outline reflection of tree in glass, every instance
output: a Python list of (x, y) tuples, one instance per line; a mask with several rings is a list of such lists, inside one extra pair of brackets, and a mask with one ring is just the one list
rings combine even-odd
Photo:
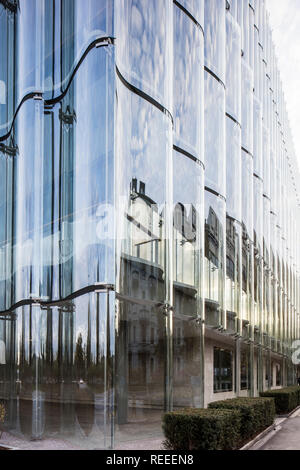
[(75, 357), (74, 361), (76, 370), (77, 378), (82, 380), (85, 369), (85, 355), (84, 350), (82, 345), (83, 341), (81, 332), (78, 336), (77, 343), (76, 341)]

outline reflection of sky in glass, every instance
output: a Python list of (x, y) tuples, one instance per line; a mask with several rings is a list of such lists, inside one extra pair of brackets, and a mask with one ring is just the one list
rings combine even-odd
[(203, 63), (203, 38), (202, 33), (198, 27), (178, 8), (174, 6), (174, 77), (173, 110), (175, 137), (175, 142), (179, 147), (184, 148), (194, 154), (197, 158), (202, 160), (201, 149), (201, 132), (199, 131), (201, 128), (201, 82), (203, 78), (201, 71), (201, 66)]
[(197, 21), (201, 26), (203, 26), (204, 18), (204, 1), (202, 0), (179, 0), (178, 3), (180, 3), (187, 11), (191, 13), (191, 14)]
[(205, 13), (205, 65), (211, 70), (225, 83), (225, 43), (226, 45), (225, 36), (225, 2), (222, 0), (205, 0), (205, 5), (204, 9)]
[(118, 88), (119, 116), (120, 120), (119, 135), (120, 154), (118, 155), (117, 178), (120, 194), (128, 198), (132, 178), (137, 178), (138, 182), (145, 182), (145, 194), (158, 204), (163, 204), (166, 200), (166, 169), (168, 149), (168, 134), (170, 123), (170, 119), (153, 106), (138, 96), (130, 92), (121, 84)]
[(167, 26), (168, 22), (168, 16), (171, 15), (171, 2), (163, 0), (120, 0), (118, 5), (116, 22), (117, 50), (117, 63), (121, 71), (132, 84), (143, 90), (169, 109), (169, 94), (171, 90), (169, 89), (168, 70), (171, 70), (170, 42), (171, 38), (170, 33)]
[(223, 86), (216, 79), (206, 72), (205, 75), (205, 157), (205, 185), (216, 191), (225, 197), (226, 183), (225, 132), (225, 91)]
[(241, 31), (239, 25), (235, 22), (230, 14), (226, 14), (226, 19), (226, 111), (240, 123), (241, 119)]
[(226, 120), (226, 172), (227, 176), (226, 181), (227, 190), (226, 197), (226, 209), (229, 216), (241, 222), (241, 130), (238, 124), (237, 124), (227, 117)]
[(242, 146), (252, 154), (253, 154), (253, 72), (249, 67), (243, 59), (242, 61), (242, 78), (243, 76), (242, 85)]
[(242, 152), (242, 221), (246, 228), (248, 235), (251, 241), (253, 238), (253, 160), (252, 156), (243, 151)]

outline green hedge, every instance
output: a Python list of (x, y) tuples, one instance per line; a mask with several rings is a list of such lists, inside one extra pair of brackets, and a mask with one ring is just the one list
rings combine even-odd
[(298, 406), (300, 405), (300, 387), (296, 386), (290, 387), (262, 392), (260, 394), (261, 397), (271, 397), (274, 399), (276, 412), (278, 414), (286, 414), (290, 412)]
[(274, 400), (271, 398), (235, 398), (226, 400), (210, 403), (208, 408), (222, 409), (239, 410), (241, 417), (241, 427), (240, 429), (241, 445), (245, 442), (249, 441), (263, 430), (272, 425), (275, 417), (275, 409)]
[(240, 423), (241, 425), (240, 412), (237, 410), (211, 409), (186, 409), (167, 413), (163, 416), (163, 429), (166, 439), (164, 443), (165, 448), (175, 450), (185, 451), (196, 450), (232, 450), (238, 448), (240, 437)]

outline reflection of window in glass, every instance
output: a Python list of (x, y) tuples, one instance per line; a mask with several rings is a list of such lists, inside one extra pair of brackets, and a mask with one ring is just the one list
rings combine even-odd
[(151, 344), (154, 344), (154, 328), (151, 328)]
[(241, 390), (249, 390), (250, 388), (250, 355), (249, 351), (245, 351), (241, 353), (241, 368), (240, 374), (241, 385), (240, 383)]
[(281, 381), (281, 368), (280, 364), (276, 364), (276, 386), (280, 386), (282, 384)]
[(215, 347), (214, 350), (214, 392), (225, 391), (233, 391), (233, 384), (232, 361), (232, 351), (226, 350), (219, 348)]

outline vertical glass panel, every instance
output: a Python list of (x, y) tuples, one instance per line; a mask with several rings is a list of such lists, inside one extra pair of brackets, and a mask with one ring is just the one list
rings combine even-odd
[(117, 65), (123, 75), (130, 83), (151, 96), (170, 110), (170, 101), (172, 90), (170, 86), (169, 74), (172, 68), (171, 58), (172, 44), (172, 28), (170, 30), (173, 6), (171, 0), (119, 0), (116, 12), (116, 35), (118, 39), (117, 55), (116, 57)]
[(241, 127), (227, 116), (226, 121), (226, 185), (227, 189), (226, 200), (226, 210), (229, 216), (241, 222), (242, 214), (242, 177), (241, 170), (242, 172), (241, 157)]
[(76, 55), (78, 60), (83, 50), (94, 40), (107, 36), (113, 36), (113, 29), (114, 27), (113, 22), (114, 0), (75, 0), (76, 10), (76, 20), (75, 24), (76, 32), (76, 36), (75, 40), (76, 46)]
[(205, 286), (204, 290), (205, 294), (206, 324), (208, 325), (217, 326), (221, 325), (225, 307), (225, 235), (226, 225), (225, 201), (209, 192), (205, 190), (205, 263), (204, 278)]
[(167, 318), (164, 314), (164, 302), (172, 297), (170, 290), (172, 273), (168, 271), (167, 249), (171, 239), (165, 235), (170, 231), (170, 221), (172, 193), (170, 192), (172, 171), (170, 164), (171, 156), (171, 119), (157, 108), (139, 96), (131, 92), (121, 83), (117, 81), (117, 115), (116, 180), (117, 234), (117, 248), (116, 259), (117, 269), (116, 286), (119, 300), (117, 305), (116, 372), (117, 394), (116, 439), (118, 443), (160, 433), (161, 416), (167, 399), (165, 392), (168, 355), (167, 349)]
[(44, 0), (40, 1), (32, 0), (20, 0), (18, 4), (17, 23), (17, 78), (18, 82), (17, 89), (18, 102), (20, 102), (24, 95), (30, 92), (37, 91), (43, 92), (44, 64), (44, 40), (43, 31), (45, 19), (45, 4)]
[(185, 150), (203, 161), (203, 95), (203, 35), (201, 31), (189, 17), (184, 12), (174, 5), (174, 77), (173, 81), (174, 85), (173, 100), (174, 136), (174, 144)]
[(0, 135), (4, 135), (8, 130), (10, 124), (13, 117), (15, 101), (15, 85), (14, 81), (15, 65), (15, 14), (1, 4), (0, 5)]
[(241, 267), (242, 231), (240, 223), (233, 219), (227, 214), (226, 221), (226, 305), (228, 321), (227, 328), (231, 330), (235, 331), (235, 317), (240, 315), (241, 301)]
[[(173, 330), (174, 365), (173, 374), (173, 407), (180, 407), (188, 406), (197, 407), (202, 406), (202, 375), (203, 353), (201, 324), (197, 324), (202, 315), (202, 303), (203, 299), (202, 284), (202, 261), (203, 254), (201, 222), (203, 215), (203, 169), (199, 164), (175, 151), (174, 153), (174, 182), (173, 186), (174, 218), (174, 240), (173, 244), (174, 254), (173, 258), (174, 276), (174, 307)], [(187, 186), (181, 184), (182, 180), (186, 182)]]
[(227, 175), (226, 182), (227, 189), (226, 206), (226, 305), (228, 322), (227, 326), (229, 330), (235, 331), (236, 327), (235, 317), (240, 315), (241, 301), (241, 233), (241, 220), (242, 216), (241, 209), (242, 196), (241, 179), (241, 130), (240, 126), (227, 116), (226, 121), (226, 171)]
[(30, 298), (38, 298), (40, 294), (40, 262), (41, 248), (40, 231), (42, 216), (41, 196), (42, 184), (42, 152), (43, 102), (29, 99), (22, 107), (18, 115), (16, 123), (16, 140), (18, 147), (14, 161), (14, 192), (15, 196), (14, 217), (14, 302)]
[(241, 358), (240, 362), (241, 366), (240, 377), (241, 382), (240, 387), (241, 390), (249, 390), (250, 388), (250, 382), (251, 378), (250, 373), (250, 349), (247, 345), (245, 349), (241, 351)]
[(118, 243), (117, 264), (121, 263), (118, 269), (117, 286), (118, 292), (137, 298), (143, 299), (147, 296), (142, 289), (134, 287), (133, 277), (136, 268), (138, 276), (140, 271), (144, 271), (146, 276), (154, 276), (157, 288), (151, 299), (163, 302), (165, 298), (166, 279), (165, 266), (165, 250), (164, 246), (166, 237), (168, 209), (164, 206), (169, 199), (167, 174), (172, 175), (172, 169), (168, 167), (169, 161), (171, 123), (168, 117), (155, 107), (129, 91), (121, 83), (117, 87), (118, 97), (118, 115), (117, 122), (118, 134), (116, 172), (116, 179), (118, 183), (116, 190), (118, 217), (117, 235)]
[(270, 147), (269, 132), (265, 126), (263, 126), (263, 168), (264, 190), (264, 195), (270, 197)]
[(13, 219), (13, 156), (8, 156), (6, 147), (6, 152), (0, 152), (0, 172), (1, 176), (0, 183), (0, 310), (2, 311), (10, 308), (12, 300), (11, 298), (12, 284), (12, 241)]
[[(115, 437), (116, 445), (129, 441), (135, 441), (142, 437), (146, 439), (151, 436), (160, 434), (160, 424), (165, 402), (164, 393), (166, 359), (165, 318), (162, 312), (158, 310), (155, 304), (139, 303), (132, 301), (119, 300), (117, 304), (118, 320), (116, 342), (116, 406)], [(141, 278), (140, 288), (149, 291), (149, 296), (155, 281), (150, 284)]]
[(254, 96), (253, 107), (253, 138), (254, 136), (253, 145), (254, 169), (255, 175), (263, 179), (263, 163), (262, 140), (262, 114), (260, 101)]
[(241, 123), (241, 31), (239, 26), (234, 19), (232, 15), (228, 14), (226, 16), (226, 112), (230, 114), (237, 122)]
[(46, 99), (56, 96), (63, 91), (65, 91), (74, 69), (79, 62), (86, 48), (95, 40), (113, 35), (113, 0), (107, 0), (52, 0), (42, 0), (38, 2), (34, 0), (21, 0), (17, 11), (18, 59), (18, 102), (22, 99), (25, 94), (34, 91), (42, 91), (46, 93)]
[(226, 149), (225, 140), (225, 90), (221, 83), (217, 81), (214, 77), (207, 72), (205, 75), (205, 165), (206, 169), (205, 174), (205, 185), (224, 197), (226, 193), (226, 162), (225, 153)]
[(74, 110), (76, 122), (76, 131), (75, 144), (76, 152), (74, 162), (74, 213), (74, 289), (77, 290), (85, 286), (100, 282), (114, 283), (114, 272), (113, 253), (114, 249), (113, 222), (113, 172), (114, 126), (112, 113), (114, 96), (114, 74), (113, 65), (114, 61), (113, 46), (99, 49), (94, 49), (83, 63), (76, 79), (76, 106)]
[(53, 106), (47, 106), (45, 110), (43, 178), (44, 176), (43, 195), (43, 295), (49, 298), (62, 298), (84, 287), (100, 282), (113, 283), (112, 243), (113, 237), (112, 179), (113, 171), (112, 155), (113, 141), (113, 118), (108, 116), (113, 97), (112, 47), (92, 50), (79, 69), (66, 95), (62, 101)]
[(242, 153), (242, 213), (243, 235), (243, 266), (242, 270), (243, 274), (243, 310), (244, 320), (249, 321), (251, 320), (252, 288), (253, 276), (253, 248), (252, 244), (253, 240), (253, 157), (244, 151)]
[(247, 235), (252, 242), (253, 240), (253, 160), (252, 156), (242, 150), (242, 219)]
[(243, 58), (242, 60), (242, 119), (242, 146), (251, 154), (253, 154), (253, 73)]
[(178, 3), (180, 3), (195, 19), (202, 27), (204, 23), (204, 1), (202, 0), (179, 0)]
[(226, 37), (225, 22), (225, 0), (205, 0), (204, 8), (205, 24), (205, 65), (221, 80), (225, 83), (225, 41)]

